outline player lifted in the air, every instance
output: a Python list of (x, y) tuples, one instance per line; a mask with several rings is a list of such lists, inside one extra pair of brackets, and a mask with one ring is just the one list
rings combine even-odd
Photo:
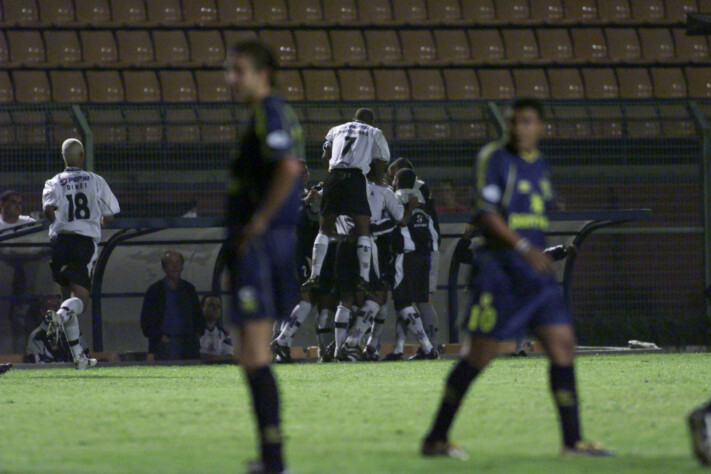
[(548, 167), (537, 147), (545, 128), (542, 105), (533, 99), (519, 99), (512, 106), (508, 139), (487, 145), (478, 155), (475, 171), (475, 204), (474, 224), (480, 226), (485, 239), (477, 274), (472, 276), (472, 303), (467, 325), (469, 336), (464, 354), (450, 373), (436, 418), (422, 445), (422, 455), (463, 457), (465, 453), (448, 441), (448, 432), (469, 386), (496, 355), (498, 341), (515, 339), (532, 330), (541, 341), (550, 360), (549, 380), (561, 423), (564, 453), (602, 456), (612, 454), (598, 444), (583, 441), (580, 427), (577, 392), (574, 367), (575, 343), (572, 320), (555, 277), (552, 259), (543, 253), (548, 222), (547, 214), (555, 200)]
[(82, 143), (76, 139), (66, 139), (62, 145), (62, 153), (66, 169), (45, 183), (42, 200), (44, 214), (50, 222), (51, 257), (50, 264), (53, 278), (60, 286), (63, 300), (58, 311), (51, 311), (52, 318), (57, 327), (63, 328), (73, 355), (75, 367), (80, 370), (96, 365), (96, 359), (87, 357), (79, 342), (80, 331), (77, 317), (83, 313), (88, 304), (91, 290), (91, 274), (98, 255), (98, 245), (101, 235), (101, 227), (110, 221), (120, 210), (119, 203), (106, 182), (100, 175), (82, 170), (85, 157)]
[(295, 113), (273, 90), (277, 64), (271, 49), (257, 41), (244, 41), (233, 46), (226, 63), (226, 81), (250, 107), (250, 114), (243, 128), (231, 172), (232, 180), (228, 189), (228, 206), (226, 219), (228, 228), (228, 260), (234, 305), (232, 317), (238, 340), (238, 356), (252, 394), (261, 443), (261, 462), (251, 472), (279, 473), (284, 471), (280, 422), (279, 396), (276, 381), (269, 366), (272, 358), (269, 346), (274, 321), (286, 320), (297, 297), (298, 285), (296, 278), (296, 227), (298, 223), (302, 189), (298, 184), (303, 171), (299, 161), (304, 155), (303, 134)]
[(324, 145), (323, 160), (328, 162), (329, 173), (324, 183), (319, 235), (314, 240), (311, 277), (301, 288), (308, 290), (319, 286), (319, 278), (328, 247), (330, 235), (334, 233), (335, 220), (339, 216), (347, 216), (353, 219), (355, 227), (357, 260), (359, 264), (359, 276), (356, 289), (368, 294), (371, 262), (370, 211), (367, 196), (367, 177), (372, 159), (376, 158), (389, 162), (390, 152), (382, 131), (374, 126), (374, 112), (365, 108), (357, 110), (353, 120), (333, 128), (328, 132)]

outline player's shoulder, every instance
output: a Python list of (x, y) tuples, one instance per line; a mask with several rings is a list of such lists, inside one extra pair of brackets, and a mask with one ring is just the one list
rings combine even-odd
[(477, 156), (477, 160), (488, 160), (494, 157), (500, 157), (506, 155), (505, 142), (502, 140), (497, 140), (488, 143), (481, 148)]

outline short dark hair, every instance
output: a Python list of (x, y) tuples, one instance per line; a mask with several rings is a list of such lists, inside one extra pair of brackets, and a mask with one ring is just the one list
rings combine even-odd
[(515, 100), (512, 105), (511, 109), (514, 111), (524, 109), (530, 109), (534, 110), (537, 114), (540, 120), (545, 121), (545, 115), (543, 105), (539, 100), (532, 97), (522, 97)]
[(275, 80), (275, 74), (278, 68), (278, 63), (272, 50), (268, 45), (261, 41), (254, 39), (250, 39), (236, 42), (231, 48), (231, 54), (236, 55), (244, 55), (249, 57), (255, 69), (259, 71), (268, 70), (270, 77), (270, 84), (274, 86)]
[(205, 304), (209, 298), (216, 298), (220, 300), (221, 303), (221, 298), (219, 295), (215, 294), (206, 294), (208, 295), (203, 295), (200, 300), (200, 307), (202, 308)]
[(366, 108), (359, 108), (354, 115), (354, 119), (372, 126), (373, 122), (374, 124), (375, 115), (372, 109)]
[(4, 205), (9, 198), (14, 195), (20, 196), (21, 197), (20, 193), (14, 190), (7, 190), (0, 194), (0, 204)]
[(171, 254), (177, 256), (183, 264), (185, 263), (185, 259), (181, 252), (174, 250), (168, 250), (163, 253), (163, 254), (161, 258), (161, 265), (164, 269), (168, 258)]
[(395, 169), (401, 170), (402, 169), (408, 169), (413, 170), (414, 168), (412, 162), (407, 159), (403, 157), (399, 157), (391, 163), (388, 169), (390, 170)]
[(406, 168), (402, 168), (396, 173), (395, 178), (398, 183), (398, 189), (412, 189), (414, 186), (417, 178), (415, 173), (412, 169)]

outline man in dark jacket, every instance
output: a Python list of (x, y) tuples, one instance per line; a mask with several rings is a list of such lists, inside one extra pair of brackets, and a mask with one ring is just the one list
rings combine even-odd
[(182, 360), (199, 358), (199, 335), (204, 331), (204, 323), (196, 289), (192, 284), (180, 278), (183, 269), (184, 257), (177, 251), (166, 251), (161, 259), (162, 267), (165, 273), (165, 278), (151, 285), (146, 291), (141, 314), (141, 329), (149, 344), (148, 350), (155, 354), (157, 360)]

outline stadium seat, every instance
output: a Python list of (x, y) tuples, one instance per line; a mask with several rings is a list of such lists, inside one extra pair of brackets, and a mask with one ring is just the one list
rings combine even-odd
[(74, 0), (76, 20), (78, 24), (90, 26), (103, 26), (111, 22), (111, 9), (109, 4), (109, 0)]
[(696, 135), (697, 131), (693, 123), (690, 119), (688, 111), (686, 107), (682, 105), (659, 105), (659, 114), (661, 121), (662, 135), (668, 137), (690, 137)]
[[(597, 103), (590, 106), (588, 110), (588, 115), (591, 121), (592, 134), (597, 137), (603, 137), (607, 138), (614, 137), (619, 138), (623, 136), (624, 124), (622, 110), (618, 105), (604, 105)], [(617, 88), (615, 79), (615, 90)]]
[(565, 17), (562, 0), (530, 0), (530, 14), (531, 18), (539, 22), (550, 24), (556, 24), (561, 22)]
[(0, 69), (3, 69), (8, 66), (11, 64), (9, 50), (7, 43), (4, 32), (0, 31)]
[(709, 50), (706, 36), (690, 36), (686, 35), (685, 30), (681, 28), (673, 28), (673, 34), (676, 56), (680, 60), (686, 62), (699, 62), (708, 61), (709, 57)]
[(471, 29), (468, 33), (472, 58), (475, 63), (487, 64), (504, 62), (505, 57), (503, 42), (499, 31), (495, 29)]
[(199, 26), (215, 24), (218, 22), (218, 9), (215, 0), (190, 0), (182, 2), (182, 20), (184, 25), (194, 25)]
[(598, 14), (601, 21), (607, 23), (626, 23), (630, 21), (631, 17), (631, 12), (628, 0), (616, 0), (614, 1), (604, 1), (598, 2)]
[(571, 31), (575, 55), (576, 58), (591, 62), (597, 62), (607, 60), (608, 56), (607, 51), (607, 45), (601, 29), (597, 28), (575, 28)]
[[(150, 0), (146, 2), (146, 7), (147, 19), (151, 24), (165, 26), (181, 24), (182, 20), (182, 12), (180, 0)], [(195, 2), (197, 0), (190, 0), (191, 2)]]
[(201, 141), (207, 143), (235, 142), (237, 131), (234, 117), (232, 116), (231, 109), (227, 107), (210, 107), (208, 108), (200, 108), (197, 110), (198, 120), (200, 124), (200, 133)]
[(408, 71), (412, 99), (425, 101), (430, 100), (444, 100), (446, 97), (444, 85), (440, 71), (433, 69), (412, 69)]
[(193, 76), (192, 71), (159, 71), (159, 77), (162, 93), (162, 99), (167, 102), (197, 102), (197, 90)]
[(11, 30), (6, 32), (9, 45), (10, 57), (11, 62), (17, 63), (26, 66), (33, 66), (46, 62), (44, 43), (40, 35), (39, 31), (25, 30)]
[(651, 68), (650, 71), (652, 80), (654, 95), (657, 98), (683, 98), (687, 96), (686, 80), (682, 71), (680, 68)]
[(498, 19), (507, 23), (519, 23), (530, 19), (530, 12), (528, 0), (499, 0), (495, 1), (497, 17)]
[(262, 30), (259, 34), (261, 40), (272, 47), (276, 55), (279, 64), (290, 64), (296, 62), (297, 54), (295, 44), (290, 30)]
[(153, 71), (123, 71), (123, 81), (125, 89), (125, 97), (128, 102), (160, 102), (161, 98), (161, 89), (157, 77)]
[(288, 21), (288, 11), (287, 6), (284, 0), (259, 0), (253, 2), (253, 9), (254, 21), (258, 24), (264, 24), (269, 25), (285, 23)]
[(573, 49), (568, 31), (564, 29), (536, 29), (541, 58), (545, 61), (556, 63), (568, 62), (574, 59)]
[(425, 0), (392, 0), (393, 12), (394, 19), (397, 23), (415, 25), (420, 25), (428, 20), (427, 6)]
[(619, 97), (619, 90), (616, 78), (613, 70), (608, 68), (583, 68), (581, 72), (583, 80), (585, 93), (585, 97), (589, 99), (611, 99)]
[(471, 100), (480, 98), (480, 89), (478, 80), (473, 69), (444, 69), (443, 74), (446, 87), (447, 97), (450, 100)]
[(226, 50), (227, 51), (231, 49), (233, 45), (241, 41), (257, 39), (258, 37), (256, 31), (250, 30), (242, 30), (224, 29), (223, 34), (224, 42)]
[(45, 112), (33, 111), (29, 112), (25, 111), (18, 111), (13, 113), (13, 120), (16, 126), (15, 131), (17, 143), (26, 144), (43, 144), (47, 143), (52, 127), (50, 126), (48, 114)]
[(343, 100), (352, 101), (370, 101), (375, 100), (375, 89), (372, 77), (369, 70), (349, 70), (339, 70), (337, 74), (339, 80), (341, 95)]
[(610, 60), (618, 62), (631, 62), (638, 61), (641, 57), (641, 50), (636, 29), (630, 28), (607, 28), (605, 32), (608, 48), (608, 53)]
[(154, 63), (155, 59), (153, 44), (147, 30), (116, 30), (116, 36), (120, 61), (123, 65), (134, 66), (139, 66)]
[(331, 0), (323, 2), (324, 18), (329, 22), (341, 25), (356, 23), (358, 20), (358, 10), (356, 6), (355, 0)]
[(74, 23), (76, 19), (75, 15), (74, 4), (72, 0), (39, 0), (39, 15), (40, 21), (43, 25), (58, 26), (68, 25)]
[(549, 69), (548, 76), (551, 98), (556, 99), (580, 99), (584, 98), (584, 89), (580, 74), (577, 69)]
[(648, 22), (658, 22), (664, 20), (665, 15), (664, 4), (663, 0), (630, 0), (631, 11), (632, 15), (631, 15), (634, 20)]
[(458, 30), (445, 29), (434, 31), (434, 35), (438, 59), (440, 63), (456, 65), (471, 62), (471, 56), (469, 43), (465, 30)]
[(122, 26), (134, 26), (142, 24), (146, 22), (146, 9), (143, 0), (120, 0), (120, 1), (111, 1), (112, 9), (112, 15), (113, 23)]
[(39, 18), (38, 9), (35, 0), (3, 0), (2, 8), (4, 15), (4, 21), (6, 26), (32, 26), (39, 23)]
[(427, 7), (429, 22), (439, 24), (455, 24), (462, 21), (462, 12), (459, 0), (427, 0)]
[(481, 88), (481, 94), (482, 98), (491, 100), (502, 99), (512, 99), (515, 95), (515, 87), (509, 70), (479, 70), (478, 75)]
[(376, 24), (391, 23), (393, 20), (393, 16), (389, 0), (358, 0), (358, 5), (359, 19), (360, 23), (367, 25)]
[(505, 50), (507, 59), (514, 62), (525, 63), (530, 63), (536, 61), (539, 56), (538, 48), (536, 39), (532, 30), (528, 29), (504, 29), (502, 32)]
[(10, 77), (7, 71), (0, 71), (0, 103), (10, 103), (14, 102), (14, 93)]
[(217, 0), (217, 5), (219, 21), (220, 25), (228, 26), (239, 25), (250, 25), (253, 20), (253, 10), (250, 0)]
[(297, 70), (282, 70), (277, 73), (276, 82), (280, 92), (285, 99), (289, 101), (303, 101), (305, 97), (304, 89), (300, 74)]
[(190, 143), (200, 141), (200, 126), (198, 123), (197, 114), (193, 108), (179, 108), (181, 109), (168, 108), (165, 112), (165, 137), (167, 142), (172, 143)]
[(290, 22), (302, 25), (312, 25), (317, 24), (323, 21), (324, 17), (320, 0), (287, 0), (287, 2)]
[(489, 23), (496, 22), (496, 11), (493, 0), (461, 0), (462, 12), (463, 20), (467, 23)]
[(227, 102), (231, 101), (232, 96), (230, 88), (225, 82), (224, 73), (220, 71), (194, 70), (197, 93), (197, 97), (200, 102)]
[(547, 79), (544, 70), (540, 69), (516, 69), (512, 71), (516, 94), (518, 96), (533, 97), (539, 99), (545, 99), (550, 98), (550, 92)]
[(686, 15), (689, 13), (694, 13), (698, 11), (698, 8), (696, 0), (665, 0), (665, 16), (668, 21), (679, 23), (686, 22)]
[(325, 30), (296, 30), (294, 33), (298, 62), (303, 65), (319, 65), (331, 62), (333, 58), (329, 39)]
[(688, 95), (692, 98), (707, 98), (711, 97), (711, 67), (687, 67), (685, 70), (685, 74), (688, 85)]
[(305, 96), (306, 100), (313, 101), (335, 101), (340, 100), (340, 89), (334, 70), (305, 70), (302, 72), (304, 81)]
[(82, 62), (81, 48), (78, 37), (75, 31), (62, 31), (48, 30), (44, 32), (44, 40), (46, 47), (47, 61), (50, 65), (64, 67), (71, 66)]
[(429, 30), (404, 30), (400, 32), (400, 42), (402, 46), (403, 58), (407, 63), (421, 65), (433, 62), (437, 59), (437, 52), (432, 35)]
[(402, 61), (402, 51), (400, 47), (400, 42), (395, 31), (391, 30), (366, 30), (364, 35), (368, 51), (369, 62), (378, 65), (398, 63)]
[(640, 28), (638, 32), (639, 34), (643, 58), (648, 60), (659, 61), (666, 61), (674, 58), (675, 54), (673, 40), (670, 31), (665, 28)]
[(652, 86), (649, 74), (646, 68), (619, 68), (616, 70), (621, 98), (652, 98)]
[(630, 106), (626, 108), (626, 123), (628, 137), (636, 138), (658, 137), (661, 133), (661, 125), (654, 107), (638, 106)]
[(13, 71), (12, 76), (15, 87), (15, 98), (18, 103), (46, 103), (51, 101), (51, 90), (45, 71), (24, 71)]
[(83, 30), (79, 32), (82, 45), (83, 57), (84, 63), (90, 66), (100, 66), (112, 64), (118, 62), (118, 52), (112, 31), (93, 31)]
[(376, 100), (393, 101), (410, 100), (410, 89), (406, 75), (403, 70), (374, 70), (373, 73), (376, 89)]
[(340, 64), (349, 65), (356, 65), (366, 63), (368, 58), (366, 46), (361, 32), (357, 30), (337, 30), (335, 29), (330, 31), (330, 36), (334, 61)]
[(124, 102), (124, 91), (122, 82), (117, 71), (94, 71), (88, 70), (86, 74), (88, 89), (88, 95), (90, 102), (98, 103), (111, 102)]
[(225, 59), (225, 49), (222, 37), (218, 30), (188, 30), (188, 40), (190, 45), (191, 63), (203, 66), (221, 67)]
[(416, 137), (421, 140), (442, 140), (450, 138), (452, 133), (452, 127), (445, 107), (424, 105), (414, 105), (412, 113), (416, 120), (415, 126), (416, 128)]
[(598, 15), (597, 4), (595, 0), (564, 0), (564, 8), (567, 20), (577, 22), (593, 22), (598, 20)]
[(88, 98), (87, 88), (82, 71), (64, 71), (52, 70), (49, 74), (52, 90), (52, 101), (57, 102), (75, 103), (78, 102), (86, 102)]
[(190, 62), (190, 50), (183, 30), (163, 30), (153, 29), (152, 34), (155, 54), (157, 63), (170, 66), (186, 64)]

